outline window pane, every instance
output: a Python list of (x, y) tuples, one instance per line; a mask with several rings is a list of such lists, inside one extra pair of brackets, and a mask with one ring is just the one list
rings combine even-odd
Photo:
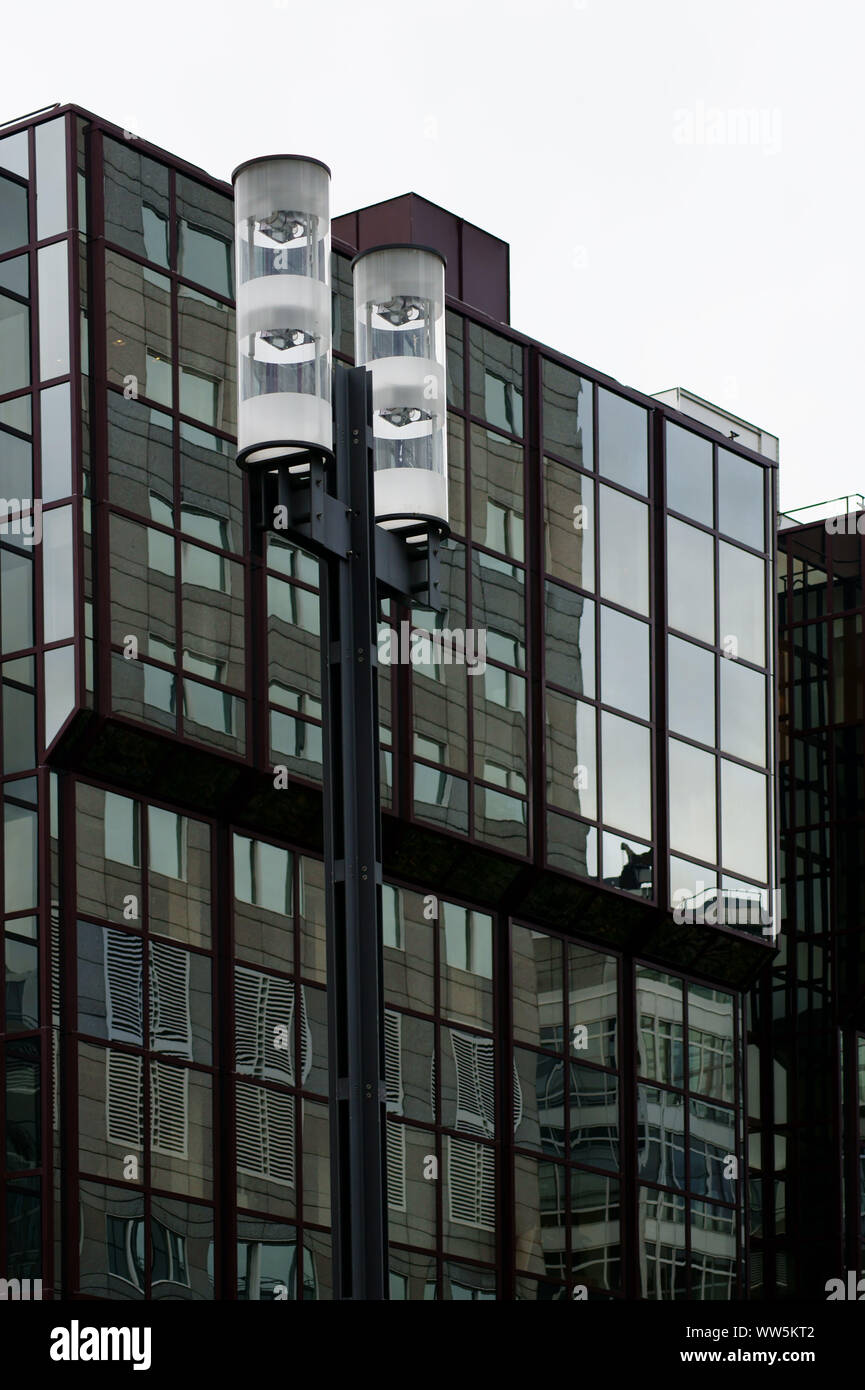
[(767, 878), (767, 781), (765, 776), (722, 759), (721, 766), (722, 828), (722, 864), (728, 872), (765, 883)]
[(67, 497), (72, 493), (70, 387), (68, 382), (40, 392), (41, 417), (41, 446), (42, 498), (45, 503)]
[(25, 179), (29, 178), (28, 132), (24, 130), (13, 135), (5, 137), (0, 141), (0, 168), (6, 169)]
[(34, 768), (36, 764), (36, 719), (33, 658), (23, 658), (16, 661), (7, 661), (2, 668), (2, 725), (3, 773), (9, 774)]
[(39, 1046), (37, 1041), (22, 1041), (5, 1046), (6, 1113), (5, 1117), (6, 1139), (6, 1165), (10, 1170), (36, 1168), (41, 1164), (41, 1100)]
[(58, 242), (39, 250), (37, 254), (39, 309), (40, 376), (43, 381), (68, 374), (70, 369), (69, 340), (68, 263), (67, 242)]
[(232, 445), (215, 435), (189, 424), (180, 423), (181, 479), (181, 529), (186, 533), (230, 551), (240, 551), (243, 546), (243, 522), (242, 509), (243, 487), (241, 472), (233, 464)]
[(8, 290), (25, 298), (29, 296), (29, 258), (26, 253), (17, 257), (3, 261), (0, 265), (0, 289)]
[(71, 644), (44, 652), (45, 691), (45, 741), (47, 745), (51, 742), (74, 707), (76, 698), (75, 681), (75, 648)]
[(126, 647), (128, 638), (136, 638), (139, 653), (170, 664), (175, 662), (175, 626), (174, 541), (172, 536), (155, 528), (142, 526), (113, 514), (110, 531), (111, 555), (111, 637), (115, 644)]
[(233, 297), (233, 208), (231, 200), (184, 176), (178, 176), (177, 184), (179, 272), (185, 278), (201, 284), (228, 298)]
[(44, 240), (66, 230), (68, 226), (66, 172), (66, 141), (65, 116), (36, 126), (35, 132), (36, 152), (37, 222), (38, 240)]
[(0, 254), (27, 245), (29, 239), (28, 222), (28, 189), (8, 178), (0, 176)]
[(669, 778), (670, 844), (675, 851), (714, 863), (717, 859), (716, 820), (715, 757), (674, 739), (669, 739)]
[(557, 578), (591, 591), (595, 586), (594, 564), (594, 483), (582, 475), (549, 459), (544, 460), (545, 531), (545, 561), (547, 571)]
[(161, 405), (172, 406), (170, 280), (112, 251), (107, 251), (105, 271), (107, 355), (108, 381), (129, 389), (133, 396), (143, 395)]
[(597, 817), (597, 763), (594, 707), (548, 690), (546, 696), (547, 754), (547, 798), (551, 804), (571, 813), (593, 819)]
[(715, 641), (713, 563), (713, 540), (711, 536), (669, 517), (667, 525), (668, 561), (667, 585), (669, 626), (690, 634), (710, 643)]
[(599, 472), (608, 478), (644, 495), (647, 491), (648, 449), (647, 412), (641, 407), (603, 388), (598, 389), (598, 403)]
[(108, 240), (164, 267), (169, 266), (169, 215), (168, 170), (162, 165), (138, 153), (133, 146), (104, 138), (105, 198), (105, 235)]
[(109, 483), (111, 501), (143, 517), (169, 525), (174, 525), (173, 483), (172, 422), (171, 417), (112, 391), (107, 396), (108, 408), (108, 437)]
[(545, 618), (546, 674), (549, 681), (593, 698), (595, 694), (595, 661), (594, 602), (568, 589), (548, 582), (545, 587), (546, 601)]
[(500, 335), (472, 323), (469, 327), (471, 400), (470, 405), (471, 413), (497, 427), (516, 435), (523, 434), (522, 361), (522, 347), (510, 342)]
[(43, 513), (43, 617), (45, 642), (54, 642), (74, 635), (75, 597), (72, 548), (73, 544), (72, 507), (62, 507)]
[(2, 548), (0, 552), (0, 649), (5, 654), (32, 647), (34, 643), (33, 626), (33, 566), (32, 553)]
[(600, 528), (601, 596), (647, 616), (649, 587), (648, 572), (648, 509), (645, 504), (607, 487), (600, 487)]
[(650, 696), (649, 625), (627, 616), (602, 605), (601, 612), (601, 702), (611, 705), (644, 719), (650, 719)]
[(604, 822), (647, 841), (652, 838), (650, 733), (648, 729), (603, 711), (601, 718), (602, 744), (601, 768), (602, 772), (602, 813)]
[[(30, 384), (30, 346), (29, 307), (0, 292), (0, 394), (22, 389)], [(10, 436), (3, 435), (5, 449)]]
[(765, 549), (764, 496), (764, 471), (761, 466), (727, 450), (718, 449), (719, 530), (761, 551)]
[(593, 470), (593, 384), (553, 362), (545, 360), (543, 364), (543, 398), (544, 444), (546, 449), (589, 470)]
[(762, 675), (731, 660), (722, 660), (720, 669), (721, 685), (721, 746), (724, 751), (753, 763), (766, 765), (766, 682)]
[(35, 810), (15, 804), (10, 798), (17, 793), (21, 783), (9, 783), (7, 787), (7, 792), (4, 804), (4, 903), (6, 914), (37, 907), (37, 814)]
[(670, 730), (711, 746), (715, 745), (715, 657), (713, 653), (670, 635), (668, 639), (668, 717)]
[(236, 431), (236, 346), (233, 310), (221, 303), (181, 285), (178, 300), (180, 347), (180, 410), (210, 426), (232, 434)]
[(242, 566), (219, 553), (184, 541), (181, 546), (182, 576), (184, 667), (192, 674), (202, 675), (223, 685), (242, 687), (245, 683), (244, 586)]
[[(683, 984), (678, 978), (638, 965), (636, 969), (636, 1007), (638, 1027), (638, 1069), (641, 1076), (680, 1088), (684, 1086), (685, 1061), (683, 1043)], [(659, 1097), (659, 1093), (649, 1088), (641, 1088), (642, 1095), (647, 1099)]]
[(765, 563), (756, 557), (724, 542), (719, 543), (719, 559), (720, 642), (736, 656), (764, 667), (766, 662), (765, 574)]
[(709, 526), (713, 524), (714, 505), (713, 500), (712, 448), (711, 442), (668, 421), (666, 425), (666, 469), (667, 505), (669, 509), (683, 513)]
[(476, 542), (519, 561), (525, 560), (523, 482), (523, 449), (488, 430), (473, 425), (471, 432), (471, 457), (473, 537)]

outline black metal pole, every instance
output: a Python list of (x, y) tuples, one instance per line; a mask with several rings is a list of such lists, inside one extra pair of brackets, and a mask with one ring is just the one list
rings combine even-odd
[(330, 1070), (332, 1093), (332, 1196), (336, 1298), (374, 1300), (387, 1298), (385, 1111), (381, 922), (381, 844), (378, 753), (376, 533), (373, 500), (372, 415), (371, 375), (366, 368), (336, 368), (334, 373), (336, 444), (335, 496), (349, 507), (349, 555), (332, 554), (321, 566), (322, 683), (324, 710), (324, 802), (328, 943)]

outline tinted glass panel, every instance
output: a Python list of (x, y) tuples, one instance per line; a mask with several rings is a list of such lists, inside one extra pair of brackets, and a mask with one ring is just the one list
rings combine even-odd
[(168, 169), (137, 152), (133, 146), (106, 138), (104, 142), (105, 190), (105, 230), (107, 239), (159, 265), (167, 267), (169, 263), (169, 212)]
[(729, 872), (765, 882), (767, 869), (766, 776), (721, 759), (722, 830), (722, 864)]
[(43, 588), (44, 640), (49, 643), (74, 635), (74, 603), (75, 597), (72, 548), (73, 534), (71, 507), (66, 506), (43, 514)]
[(522, 359), (522, 348), (499, 335), (472, 323), (469, 327), (470, 359), (471, 413), (497, 427), (517, 435), (523, 434)]
[(721, 747), (725, 751), (752, 763), (766, 764), (766, 682), (762, 675), (731, 660), (722, 660), (720, 667), (721, 693)]
[(72, 491), (70, 388), (67, 382), (40, 392), (41, 418), (41, 450), (42, 498), (46, 502), (68, 497)]
[(648, 614), (648, 509), (645, 504), (609, 488), (601, 487), (600, 492), (600, 585), (602, 597), (644, 614)]
[(0, 167), (8, 170), (25, 179), (29, 177), (28, 136), (27, 131), (22, 131), (13, 135), (5, 137), (0, 141)]
[(601, 716), (602, 744), (602, 813), (604, 822), (646, 840), (651, 839), (651, 769), (650, 730), (604, 711)]
[(545, 533), (545, 564), (549, 573), (576, 586), (591, 590), (595, 586), (594, 563), (594, 483), (579, 473), (549, 459), (544, 460)]
[(21, 389), (30, 384), (30, 345), (29, 306), (0, 292), (0, 394)]
[(40, 375), (43, 381), (68, 374), (70, 368), (69, 345), (68, 266), (67, 242), (57, 242), (38, 251)]
[(543, 397), (544, 443), (546, 449), (587, 469), (593, 469), (593, 421), (592, 384), (555, 363), (545, 360), (543, 366)]
[(759, 550), (765, 550), (764, 499), (764, 471), (761, 466), (729, 451), (720, 449), (718, 455), (719, 530)]
[(545, 634), (546, 640), (546, 676), (553, 683), (564, 686), (578, 694), (595, 697), (595, 661), (594, 602), (571, 590), (548, 582), (546, 586)]
[(0, 175), (0, 254), (26, 245), (29, 239), (28, 228), (28, 191), (26, 187)]
[(601, 699), (604, 704), (609, 704), (644, 719), (650, 718), (649, 625), (604, 606), (601, 610)]
[(172, 401), (170, 280), (152, 271), (147, 271), (126, 257), (108, 250), (106, 254), (106, 327), (108, 378), (111, 383), (128, 388), (134, 398), (141, 394), (160, 404), (170, 406)]
[(717, 859), (716, 824), (715, 757), (671, 738), (669, 742), (669, 780), (670, 838), (673, 849), (681, 853), (712, 862)]
[(35, 132), (36, 152), (37, 224), (38, 240), (44, 240), (66, 230), (68, 226), (66, 176), (66, 147), (65, 118), (61, 118), (38, 125)]
[(233, 297), (233, 206), (231, 200), (183, 176), (178, 176), (177, 183), (179, 272), (186, 278), (201, 284), (228, 298)]
[(668, 640), (668, 716), (670, 730), (714, 747), (715, 737), (715, 657), (713, 653), (672, 636)]
[(719, 562), (720, 642), (731, 654), (763, 666), (766, 658), (765, 605), (765, 564), (760, 559), (721, 541), (719, 548)]
[(666, 428), (666, 467), (667, 505), (671, 510), (683, 513), (709, 526), (713, 524), (713, 497), (712, 446), (710, 442), (668, 421)]
[(599, 470), (601, 474), (635, 491), (645, 494), (647, 490), (647, 413), (643, 408), (602, 388), (598, 389), (598, 403)]
[(667, 589), (669, 626), (690, 634), (710, 643), (714, 643), (714, 541), (708, 534), (670, 518), (667, 523), (668, 555)]

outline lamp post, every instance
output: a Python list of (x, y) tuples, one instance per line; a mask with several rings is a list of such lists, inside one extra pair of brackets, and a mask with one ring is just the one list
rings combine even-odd
[(377, 678), (378, 592), (439, 610), (439, 544), (447, 529), (444, 262), (437, 252), (409, 246), (372, 249), (354, 260), (357, 367), (331, 364), (329, 172), (324, 164), (295, 156), (275, 156), (249, 161), (235, 170), (238, 364), (238, 464), (249, 472), (253, 526), (278, 533), (317, 553), (321, 562), (321, 656), (324, 735), (323, 801), (326, 879), (332, 1202), (336, 1297), (383, 1300), (387, 1294), (386, 1104), (382, 981), (381, 908), (382, 873)]

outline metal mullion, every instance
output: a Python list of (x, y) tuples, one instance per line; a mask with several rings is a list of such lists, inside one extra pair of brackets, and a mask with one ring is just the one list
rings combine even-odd
[(689, 978), (681, 978), (682, 996), (682, 1088), (680, 1092), (683, 1104), (684, 1193), (685, 1255), (685, 1280), (686, 1296), (692, 1296), (692, 1261), (691, 1218), (693, 1199), (691, 1184), (691, 1163), (690, 1150), (691, 1128), (691, 1104), (689, 1050)]
[(152, 1236), (152, 1203), (151, 1128), (152, 1124), (151, 1087), (151, 1065), (150, 974), (151, 944), (149, 928), (150, 890), (149, 877), (149, 803), (140, 798), (134, 798), (139, 810), (139, 820), (141, 863), (141, 905), (142, 981), (142, 1170), (144, 1226), (144, 1299), (148, 1301), (152, 1298), (152, 1275), (153, 1259)]
[(180, 375), (179, 360), (180, 351), (178, 285), (176, 272), (177, 246), (176, 175), (172, 168), (169, 172), (169, 261), (172, 400), (171, 406), (172, 428), (172, 447), (174, 543), (175, 687), (176, 692), (175, 731), (178, 737), (183, 738), (185, 693), (183, 598), (183, 583), (182, 570), (183, 554), (180, 530), (181, 470), (179, 436)]
[(441, 1005), (442, 933), (442, 898), (436, 893), (436, 910), (433, 948), (433, 964), (434, 970), (433, 993), (435, 1065), (434, 1080), (434, 1098), (435, 1146), (438, 1176), (435, 1195), (436, 1227), (434, 1238), (434, 1257), (439, 1301), (444, 1301), (444, 1213), (443, 1190), (445, 1179), (445, 1149), (443, 1131), (442, 1086), (443, 1031)]
[(621, 956), (619, 960), (617, 998), (621, 1028), (617, 1041), (618, 1069), (620, 1092), (620, 1119), (622, 1134), (620, 1174), (620, 1243), (622, 1251), (622, 1292), (627, 1300), (640, 1298), (639, 1277), (640, 1259), (639, 1232), (638, 1111), (638, 1029), (635, 964), (631, 956)]
[(216, 823), (211, 828), (211, 941), (213, 1101), (214, 1129), (214, 1294), (224, 1300), (237, 1300), (236, 1254), (237, 1242), (237, 1208), (234, 1157), (236, 1130), (234, 942), (232, 832), (229, 825)]
[[(54, 1167), (54, 1130), (52, 1101), (54, 1078), (54, 1053), (50, 987), (51, 941), (50, 786), (51, 774), (48, 768), (37, 769), (38, 800), (37, 839), (38, 851), (37, 874), (37, 950), (40, 1056), (40, 1088), (42, 1169), (40, 1215), (41, 1223), (43, 1279), (48, 1289), (53, 1289)], [(7, 921), (4, 925), (3, 976), (3, 997), (5, 1001), (5, 946)], [(4, 1016), (4, 1028), (8, 1021)]]
[(571, 1128), (571, 1054), (569, 968), (570, 960), (569, 954), (571, 942), (565, 937), (560, 940), (562, 980), (562, 1037), (563, 1045), (561, 1057), (563, 1080), (563, 1118), (564, 1150), (562, 1167), (564, 1176), (564, 1251), (567, 1271), (565, 1283), (569, 1293), (573, 1296), (573, 1240)]
[[(723, 885), (722, 800), (721, 770), (722, 766), (721, 746), (721, 661), (729, 659), (721, 653), (722, 634), (720, 630), (720, 541), (716, 531), (713, 540), (712, 552), (713, 558), (713, 608), (715, 635), (715, 647), (714, 668), (715, 673), (714, 694), (715, 745), (714, 756), (716, 827), (717, 890), (720, 894)], [(718, 445), (712, 446), (713, 474), (713, 523), (716, 524), (719, 514), (719, 474)]]
[(101, 132), (91, 126), (84, 135), (88, 168), (87, 247), (89, 321), (99, 329), (90, 334), (89, 400), (91, 423), (91, 516), (92, 574), (94, 606), (94, 709), (98, 714), (107, 715), (111, 706), (111, 670), (110, 517), (101, 503), (109, 497), (107, 359), (104, 326), (106, 310), (104, 230), (104, 164)]
[(59, 1052), (62, 1060), (59, 1089), (61, 1148), (64, 1158), (61, 1179), (62, 1228), (67, 1237), (61, 1243), (62, 1290), (67, 1299), (78, 1292), (80, 1280), (79, 1237), (80, 1233), (79, 1164), (77, 1001), (71, 982), (77, 978), (76, 873), (77, 854), (76, 783), (71, 774), (59, 771), (58, 780), (60, 833), (58, 837), (60, 888), (58, 943), (61, 958), (60, 1023)]
[[(303, 1276), (305, 1261), (306, 1217), (304, 1201), (304, 1187), (305, 1130), (303, 1110), (303, 1092), (301, 1062), (301, 991), (303, 987), (300, 982), (299, 863), (295, 857), (296, 870), (293, 874), (292, 893), (294, 910), (294, 993), (295, 1001), (292, 1038), (294, 1086), (291, 1093), (296, 1108), (295, 1127), (295, 1141), (296, 1241), (296, 1300), (304, 1301)], [(336, 1102), (336, 1095), (331, 1097), (332, 1085), (329, 1085), (327, 1099), (329, 1134), (332, 1134), (331, 1104)], [(331, 1240), (334, 1240), (333, 1197), (331, 1203)], [(329, 1052), (332, 1040), (328, 1029)], [(339, 1293), (335, 1283), (334, 1294)], [(329, 984), (328, 970), (325, 977)], [(332, 1185), (332, 1194), (337, 1189)], [(322, 637), (326, 632), (322, 626)]]

